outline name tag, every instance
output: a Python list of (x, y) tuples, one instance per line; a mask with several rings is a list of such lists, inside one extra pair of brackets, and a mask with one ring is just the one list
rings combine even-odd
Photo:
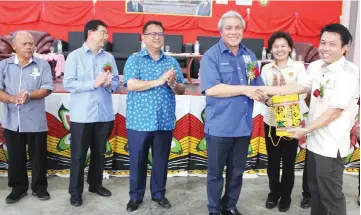
[(226, 62), (222, 63), (221, 61), (221, 66), (225, 66), (229, 65), (229, 62)]

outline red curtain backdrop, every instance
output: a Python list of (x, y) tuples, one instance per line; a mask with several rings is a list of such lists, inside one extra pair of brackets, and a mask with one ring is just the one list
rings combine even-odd
[[(35, 1), (25, 2), (18, 1), (12, 2), (0, 1), (0, 35), (8, 34), (15, 30), (40, 30), (48, 32), (53, 36), (68, 41), (68, 31), (82, 31), (85, 23), (92, 19), (100, 19), (107, 23), (111, 42), (113, 32), (119, 32), (140, 33), (142, 28), (143, 24), (149, 20), (158, 20), (163, 22), (167, 34), (180, 34), (184, 35), (184, 43), (194, 43), (198, 35), (207, 36), (219, 36), (219, 32), (217, 28), (217, 24), (222, 14), (229, 10), (234, 10), (240, 13), (244, 18), (246, 22), (245, 38), (265, 38), (265, 44), (269, 37), (275, 31), (282, 30), (290, 32), (295, 41), (310, 42), (318, 47), (318, 38), (322, 25), (341, 21), (339, 19), (342, 13), (342, 1), (280, 1), (270, 0), (267, 6), (261, 6), (258, 1), (254, 1), (252, 6), (240, 6), (235, 4), (235, 1), (229, 0), (229, 5), (219, 5), (213, 2), (213, 8), (212, 17), (195, 17), (179, 16), (136, 14), (125, 14), (125, 1), (97, 1), (94, 8), (94, 3), (91, 0), (87, 1)], [(247, 17), (247, 8), (250, 8), (250, 15)]]

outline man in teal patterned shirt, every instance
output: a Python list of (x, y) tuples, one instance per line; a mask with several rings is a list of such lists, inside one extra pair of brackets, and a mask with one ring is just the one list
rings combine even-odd
[(142, 39), (146, 45), (146, 48), (139, 52), (134, 54), (128, 58), (124, 70), (125, 79), (123, 84), (128, 90), (126, 112), (126, 123), (130, 161), (130, 200), (127, 206), (127, 211), (131, 212), (137, 210), (143, 199), (146, 186), (147, 168), (149, 148), (151, 146), (153, 158), (153, 164), (151, 180), (151, 192), (152, 200), (158, 202), (159, 206), (170, 209), (171, 205), (165, 197), (165, 190), (167, 175), (168, 160), (170, 151), (175, 119), (175, 94), (183, 94), (185, 89), (183, 75), (180, 67), (177, 61), (172, 57), (166, 55), (160, 50), (164, 43), (164, 30), (162, 24), (156, 21), (149, 21), (143, 28), (143, 32)]

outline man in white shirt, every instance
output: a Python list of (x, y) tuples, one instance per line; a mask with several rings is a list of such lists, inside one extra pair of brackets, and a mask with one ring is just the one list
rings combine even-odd
[(291, 129), (288, 131), (294, 133), (293, 138), (300, 138), (307, 135), (308, 161), (308, 179), (312, 197), (311, 204), (311, 215), (346, 215), (346, 206), (345, 197), (342, 191), (344, 163), (345, 158), (348, 154), (350, 139), (350, 131), (353, 125), (355, 114), (352, 105), (357, 102), (359, 81), (357, 66), (345, 59), (344, 54), (348, 48), (348, 44), (350, 40), (351, 36), (347, 28), (340, 24), (330, 24), (322, 28), (319, 49), (319, 54), (321, 59), (310, 64), (306, 73), (298, 84), (290, 84), (279, 87), (265, 87), (259, 88), (265, 93), (270, 95), (285, 94), (294, 94), (311, 93), (311, 99), (309, 117), (309, 122), (307, 128), (297, 128)]

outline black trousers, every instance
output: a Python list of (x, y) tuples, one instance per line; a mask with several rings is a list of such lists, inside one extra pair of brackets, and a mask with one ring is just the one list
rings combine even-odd
[[(270, 128), (267, 124), (265, 124), (266, 142), (266, 146), (268, 157), (267, 174), (269, 178), (269, 184), (270, 192), (268, 198), (273, 201), (277, 200), (281, 197), (282, 201), (289, 203), (291, 202), (291, 195), (294, 184), (295, 172), (295, 164), (297, 152), (298, 144), (298, 139), (286, 139), (282, 138), (277, 146), (274, 146), (270, 137), (268, 137), (268, 133)], [(276, 136), (276, 128), (271, 126), (271, 137), (276, 145), (280, 137)], [(280, 165), (282, 159), (282, 176), (280, 181)]]
[[(206, 134), (208, 162), (207, 185), (208, 209), (210, 213), (218, 213), (224, 210), (234, 210), (238, 201), (241, 190), (243, 179), (243, 174), (246, 164), (250, 140), (250, 136), (242, 137), (219, 137)], [(226, 167), (225, 191), (222, 198), (222, 192), (224, 183), (223, 174), (225, 165)]]
[(29, 153), (32, 171), (32, 180), (31, 187), (32, 191), (36, 192), (38, 190), (46, 190), (48, 185), (47, 182), (47, 132), (26, 132), (22, 133), (4, 129), (4, 135), (7, 146), (8, 154), (8, 186), (12, 188), (16, 192), (24, 192), (28, 190), (29, 184), (26, 166), (26, 145), (28, 145), (28, 151)]
[(110, 135), (114, 125), (113, 121), (109, 122), (81, 123), (71, 122), (70, 130), (71, 134), (71, 157), (70, 178), (69, 193), (73, 196), (78, 196), (83, 193), (84, 183), (84, 171), (87, 152), (89, 145), (91, 151), (89, 168), (87, 181), (89, 185), (96, 186), (102, 184), (103, 174), (105, 159), (106, 143)]
[(308, 183), (308, 176), (307, 172), (308, 166), (307, 168), (308, 164), (307, 160), (308, 154), (308, 150), (306, 149), (305, 163), (304, 166), (302, 182), (302, 188), (303, 190), (302, 194), (303, 198), (311, 198), (311, 193)]
[(312, 197), (311, 204), (311, 215), (346, 215), (346, 202), (344, 194), (342, 190), (343, 182), (343, 174), (345, 158), (341, 158), (338, 153), (338, 158), (325, 157), (315, 153), (308, 151), (308, 179), (309, 185), (311, 192)]

